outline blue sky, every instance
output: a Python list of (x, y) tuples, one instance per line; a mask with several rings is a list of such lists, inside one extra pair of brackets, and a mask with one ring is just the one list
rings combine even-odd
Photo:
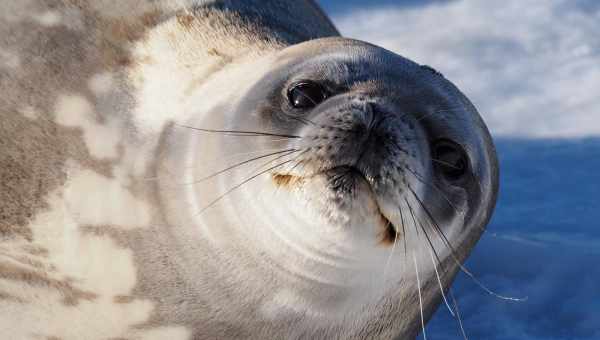
[[(529, 297), (527, 301), (518, 303), (501, 301), (483, 292), (466, 277), (459, 275), (454, 287), (458, 297), (469, 339), (523, 339), (527, 340), (600, 339), (600, 219), (600, 35), (600, 0), (454, 0), (402, 1), (320, 0), (321, 4), (344, 35), (377, 44), (416, 61), (436, 68), (461, 88), (477, 106), (495, 138), (501, 163), (501, 191), (496, 211), (486, 233), (468, 261), (468, 265), (487, 285), (504, 294)], [(428, 339), (461, 339), (456, 322), (441, 307), (427, 327)]]

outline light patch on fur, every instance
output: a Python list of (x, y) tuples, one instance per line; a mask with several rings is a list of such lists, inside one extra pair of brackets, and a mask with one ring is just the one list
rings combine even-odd
[[(162, 23), (148, 32), (147, 36), (136, 44), (132, 50), (133, 67), (128, 74), (128, 78), (135, 88), (134, 93), (138, 101), (133, 113), (136, 124), (143, 133), (157, 133), (168, 121), (177, 121), (189, 114), (196, 115), (200, 112), (207, 112), (222, 102), (232, 104), (232, 98), (237, 98), (240, 89), (249, 83), (245, 79), (253, 79), (269, 68), (272, 58), (258, 58), (275, 47), (257, 39), (244, 44), (239, 41), (245, 37), (240, 31), (239, 36), (231, 37), (232, 32), (224, 31), (217, 31), (208, 35), (202, 34), (203, 30), (210, 31), (215, 27), (198, 26), (202, 20), (182, 26), (180, 21), (173, 20)], [(253, 67), (248, 68), (248, 62), (253, 63)], [(188, 1), (200, 4), (204, 1)]]
[(89, 5), (95, 10), (107, 17), (116, 19), (125, 17), (129, 18), (133, 16), (140, 16), (146, 13), (154, 10), (173, 11), (183, 8), (190, 8), (195, 5), (208, 1), (206, 0), (177, 0), (156, 2), (151, 0), (131, 0), (127, 1), (117, 0), (96, 0), (90, 2)]
[(191, 81), (192, 70), (181, 67), (173, 41), (161, 35), (150, 33), (149, 43), (140, 43), (134, 51), (135, 60), (145, 60), (145, 63), (138, 63), (138, 67), (131, 72), (130, 76), (137, 89), (136, 98), (140, 98), (134, 112), (134, 116), (142, 131), (151, 132), (159, 131), (167, 121), (174, 118), (183, 111), (184, 94), (187, 86)]
[(27, 118), (33, 120), (37, 119), (39, 117), (39, 113), (34, 107), (30, 106), (26, 106), (19, 110), (20, 113)]
[(83, 133), (83, 138), (90, 153), (93, 157), (101, 159), (106, 158), (114, 158), (118, 156), (119, 128), (119, 122), (113, 119), (107, 118), (107, 122), (103, 124), (97, 122), (92, 105), (86, 98), (80, 95), (60, 95), (56, 103), (55, 110), (55, 122), (64, 126), (81, 128)]
[(37, 22), (44, 26), (49, 27), (55, 26), (60, 24), (62, 19), (62, 18), (61, 14), (57, 11), (52, 10), (48, 10), (41, 14), (35, 15), (34, 18)]
[[(93, 298), (77, 300), (75, 304), (65, 304), (64, 295), (60, 288), (28, 282), (27, 278), (17, 281), (0, 279), (0, 291), (12, 298), (0, 301), (0, 338), (23, 339), (54, 337), (66, 340), (73, 339), (98, 339), (117, 338), (140, 339), (189, 339), (190, 333), (186, 328), (177, 326), (153, 328), (139, 327), (149, 320), (154, 307), (152, 301), (134, 298), (124, 303), (116, 303), (115, 298), (119, 296), (130, 296), (136, 284), (136, 267), (131, 249), (123, 248), (110, 238), (80, 231), (81, 223), (95, 222), (100, 224), (125, 222), (118, 211), (112, 210), (121, 203), (131, 213), (140, 206), (126, 203), (128, 194), (110, 180), (71, 164), (69, 168), (71, 178), (66, 186), (50, 194), (47, 199), (49, 209), (35, 217), (29, 226), (33, 233), (33, 245), (47, 250), (36, 259), (45, 265), (27, 269), (36, 271), (36, 275), (61, 282), (67, 282), (75, 288), (91, 294)], [(113, 194), (108, 200), (106, 196), (89, 197), (93, 192), (104, 190)], [(14, 245), (9, 254), (18, 254), (22, 240), (13, 240)], [(88, 201), (83, 208), (74, 209), (75, 200)], [(10, 259), (0, 255), (0, 263), (10, 263)], [(114, 206), (107, 211), (101, 211), (107, 204)], [(110, 203), (113, 198), (121, 198), (118, 202)], [(32, 256), (23, 250), (23, 255)], [(102, 219), (97, 214), (105, 214)]]
[(67, 27), (72, 30), (82, 30), (85, 28), (83, 14), (82, 16), (81, 10), (76, 7), (69, 7), (61, 10), (62, 17), (61, 24)]
[(151, 1), (145, 0), (133, 0), (129, 1), (113, 0), (98, 0), (88, 3), (92, 8), (108, 18), (117, 18), (137, 16), (142, 15), (143, 13), (152, 9), (151, 5)]
[(18, 69), (21, 65), (21, 60), (18, 55), (12, 52), (5, 50), (1, 50), (0, 48), (0, 69), (4, 68), (9, 69)]
[(135, 197), (116, 179), (110, 179), (89, 170), (84, 170), (79, 172), (77, 176), (73, 177), (65, 187), (64, 201), (72, 215), (79, 224), (100, 226), (109, 225), (125, 229), (137, 228), (146, 226), (150, 220), (150, 206)]
[(105, 72), (103, 73), (99, 73), (91, 77), (88, 83), (90, 89), (96, 96), (100, 96), (109, 92), (114, 84), (114, 78), (111, 72)]
[(290, 290), (283, 289), (277, 292), (272, 298), (262, 305), (260, 311), (268, 319), (272, 320), (284, 317), (288, 314), (314, 312), (315, 308), (311, 308), (310, 304), (302, 300), (301, 297)]
[(141, 330), (133, 333), (132, 339), (149, 340), (163, 340), (167, 339), (182, 340), (188, 339), (192, 336), (189, 330), (183, 327), (161, 327), (157, 328), (148, 330)]
[(18, 1), (2, 1), (1, 4), (2, 9), (0, 12), (0, 22), (4, 24), (5, 23), (11, 23), (18, 22), (30, 16), (28, 15), (24, 17), (23, 13), (31, 13), (34, 8), (38, 5), (39, 1), (33, 0), (20, 0)]

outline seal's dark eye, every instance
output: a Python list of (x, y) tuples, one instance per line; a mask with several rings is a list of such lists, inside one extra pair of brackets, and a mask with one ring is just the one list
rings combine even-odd
[(446, 179), (450, 181), (455, 181), (459, 180), (467, 173), (469, 166), (467, 155), (462, 147), (456, 143), (446, 140), (439, 140), (434, 143), (432, 151), (433, 161), (438, 172)]
[(293, 84), (288, 90), (288, 98), (291, 105), (295, 108), (302, 109), (306, 109), (311, 108), (317, 105), (321, 102), (326, 98), (326, 92), (324, 88), (317, 83), (310, 81), (301, 81)]

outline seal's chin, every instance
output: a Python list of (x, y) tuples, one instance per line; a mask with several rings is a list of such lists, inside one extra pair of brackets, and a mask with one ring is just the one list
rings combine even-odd
[(343, 165), (345, 166), (338, 166), (315, 173), (308, 176), (298, 176), (287, 174), (276, 173), (272, 174), (273, 180), (277, 186), (290, 189), (296, 187), (300, 187), (304, 184), (318, 177), (325, 178), (327, 185), (327, 190), (334, 194), (335, 199), (327, 201), (327, 204), (343, 206), (348, 205), (359, 198), (371, 200), (377, 208), (374, 218), (382, 228), (381, 237), (381, 244), (386, 245), (392, 245), (398, 236), (398, 229), (383, 212), (378, 202), (375, 192), (372, 188), (371, 184), (373, 180), (368, 178), (361, 170), (353, 166)]

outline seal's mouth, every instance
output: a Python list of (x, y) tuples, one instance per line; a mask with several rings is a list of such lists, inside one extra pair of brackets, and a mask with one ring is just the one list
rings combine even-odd
[[(289, 174), (273, 173), (272, 177), (276, 185), (289, 188), (300, 185), (302, 182), (319, 175), (323, 175), (327, 176), (330, 187), (334, 191), (343, 195), (352, 195), (358, 186), (356, 181), (363, 181), (367, 183), (373, 194), (372, 181), (357, 167), (349, 165), (341, 165), (319, 171), (308, 176), (296, 176)], [(383, 226), (383, 231), (381, 234), (381, 243), (385, 245), (390, 245), (394, 243), (398, 236), (398, 230), (394, 224), (386, 217), (376, 199), (374, 199), (377, 209), (380, 221)]]

